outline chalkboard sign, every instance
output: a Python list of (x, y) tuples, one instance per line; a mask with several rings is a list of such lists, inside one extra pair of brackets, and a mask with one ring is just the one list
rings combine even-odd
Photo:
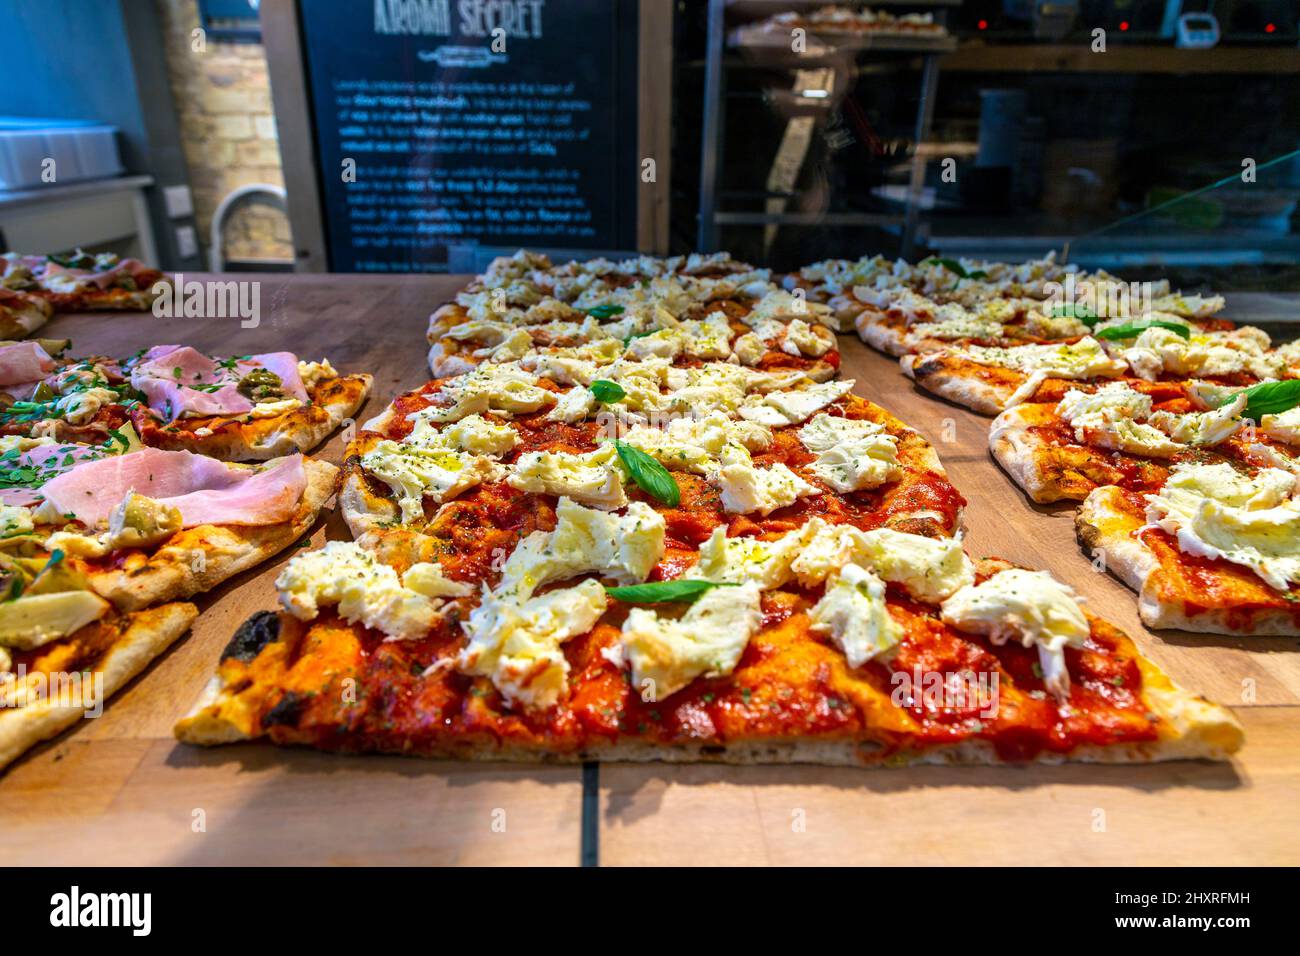
[(329, 268), (341, 272), (426, 272), (446, 270), (449, 247), (475, 246), (629, 250), (637, 246), (638, 132), (638, 0), (298, 0), (298, 14)]

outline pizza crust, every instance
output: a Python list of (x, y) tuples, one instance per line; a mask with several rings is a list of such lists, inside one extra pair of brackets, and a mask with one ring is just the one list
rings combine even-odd
[(335, 490), (339, 469), (332, 464), (309, 459), (303, 463), (307, 473), (307, 485), (297, 511), (290, 521), (264, 526), (206, 525), (180, 531), (155, 552), (123, 567), (89, 571), (91, 588), (122, 610), (130, 611), (208, 591), (232, 577), (261, 563), (302, 538)]
[(1207, 608), (1190, 615), (1181, 602), (1172, 602), (1161, 595), (1161, 562), (1136, 534), (1143, 524), (1124, 504), (1120, 488), (1109, 486), (1094, 490), (1080, 507), (1075, 519), (1076, 533), (1081, 544), (1104, 555), (1107, 570), (1138, 594), (1139, 617), (1150, 628), (1245, 636), (1300, 636), (1295, 612), (1285, 609), (1264, 609), (1252, 614), (1249, 627), (1244, 627), (1236, 622), (1230, 608)]
[[(995, 416), (1002, 411), (1015, 393), (1016, 386), (978, 378), (960, 368), (960, 363), (942, 352), (922, 355), (914, 354), (903, 355), (900, 359), (900, 367), (904, 374), (926, 390), (940, 397), (984, 415)], [(1020, 373), (1010, 372), (1022, 384), (1028, 378)]]
[(22, 306), (16, 306), (17, 299), (6, 300), (6, 304), (0, 306), (0, 339), (23, 339), (46, 324), (53, 313), (53, 309), (48, 302), (36, 296), (26, 296), (22, 301)]
[[(103, 674), (103, 693), (106, 700), (138, 674), (188, 629), (198, 614), (197, 607), (188, 603), (172, 603), (131, 614), (128, 627), (101, 660), (95, 672)], [(0, 709), (0, 770), (34, 745), (57, 735), (83, 718), (83, 703), (66, 695), (61, 699), (44, 700), (17, 709)]]
[(311, 392), (312, 403), (269, 419), (203, 419), (194, 421), (193, 429), (208, 428), (213, 433), (201, 435), (192, 430), (169, 431), (162, 428), (143, 429), (142, 437), (146, 444), (166, 450), (186, 450), (226, 461), (264, 461), (298, 452), (309, 453), (327, 439), (346, 420), (354, 417), (368, 397), (374, 379), (369, 373), (341, 376), (319, 383)]

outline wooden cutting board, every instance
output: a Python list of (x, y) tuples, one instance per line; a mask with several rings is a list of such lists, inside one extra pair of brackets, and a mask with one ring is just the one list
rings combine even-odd
[[(844, 374), (858, 381), (857, 392), (885, 406), (931, 439), (967, 500), (966, 523), (970, 550), (1049, 569), (1085, 595), (1091, 608), (1126, 628), (1151, 657), (1183, 685), (1234, 707), (1247, 727), (1248, 746), (1232, 764), (1188, 763), (1133, 767), (926, 768), (866, 771), (836, 768), (603, 765), (584, 782), (596, 819), (584, 846), (605, 864), (666, 863), (1228, 863), (1239, 865), (1300, 862), (1300, 830), (1292, 813), (1300, 784), (1300, 639), (1250, 641), (1147, 631), (1138, 623), (1132, 593), (1109, 577), (1094, 573), (1074, 542), (1070, 511), (1031, 505), (999, 471), (985, 449), (988, 420), (917, 393), (892, 361), (843, 336)], [(197, 698), (234, 628), (252, 611), (275, 606), (272, 582), (287, 556), (198, 600), (202, 614), (192, 632), (107, 705), (104, 715), (31, 752), (0, 778), (3, 859), (11, 865), (73, 863), (444, 863), (573, 865), (582, 859), (583, 773), (580, 768), (429, 762), (409, 759), (346, 757), (253, 744), (207, 750), (177, 744), (170, 728)], [(40, 334), (73, 339), (75, 354), (125, 354), (157, 344), (177, 341), (222, 355), (284, 350), (375, 374), (374, 394), (359, 420), (375, 415), (394, 394), (426, 380), (424, 334), (428, 313), (464, 283), (466, 277), (246, 275), (237, 279), (260, 282), (261, 323), (244, 330), (237, 320), (157, 319), (150, 315), (60, 315)], [(348, 534), (333, 514), (313, 531), (313, 544)], [(339, 462), (343, 444), (336, 435), (321, 456)]]

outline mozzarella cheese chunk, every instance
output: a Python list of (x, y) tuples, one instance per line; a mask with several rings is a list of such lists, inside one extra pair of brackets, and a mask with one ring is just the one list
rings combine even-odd
[(801, 356), (820, 357), (830, 350), (834, 344), (833, 336), (821, 337), (804, 320), (796, 319), (787, 324), (782, 350), (790, 355)]
[(900, 584), (914, 597), (934, 604), (974, 581), (973, 567), (963, 550), (960, 537), (935, 539), (882, 528), (863, 531), (851, 525), (829, 525), (815, 518), (804, 529), (809, 532), (790, 568), (803, 587), (816, 587), (851, 563), (870, 569), (888, 582)]
[(670, 470), (688, 470), (707, 476), (717, 467), (717, 461), (727, 444), (734, 444), (751, 451), (760, 451), (769, 446), (772, 440), (771, 429), (756, 423), (731, 419), (723, 412), (711, 412), (702, 418), (675, 418), (663, 429), (637, 425), (625, 432), (621, 440), (653, 457)]
[(1265, 435), (1291, 445), (1300, 445), (1300, 405), (1277, 414), (1266, 414), (1261, 417), (1260, 429)]
[(1069, 695), (1069, 679), (1064, 652), (1065, 646), (1082, 647), (1090, 634), (1089, 624), (1072, 589), (1054, 579), (1048, 573), (1009, 569), (998, 572), (980, 584), (963, 587), (942, 603), (941, 612), (944, 621), (958, 630), (986, 636), (997, 645), (1014, 639), (1025, 647), (1037, 646), (1044, 684), (1060, 700)]
[(818, 494), (819, 490), (798, 476), (785, 465), (778, 463), (766, 468), (756, 467), (749, 452), (740, 445), (728, 445), (721, 453), (715, 480), (722, 493), (722, 505), (727, 512), (745, 514), (756, 512), (765, 516), (775, 510), (792, 504), (801, 497)]
[(588, 387), (579, 386), (570, 389), (561, 396), (546, 416), (548, 420), (572, 424), (583, 421), (596, 411), (598, 402)]
[(321, 605), (335, 604), (340, 618), (381, 631), (393, 639), (422, 639), (433, 625), (441, 604), (440, 597), (465, 595), (472, 591), (468, 585), (446, 579), (436, 564), (416, 564), (401, 579), (392, 567), (380, 562), (354, 542), (330, 541), (321, 550), (294, 555), (275, 581), (283, 607), (296, 618), (307, 621), (317, 618)]
[(501, 581), (494, 593), (517, 602), (527, 600), (540, 585), (595, 571), (628, 585), (644, 581), (663, 555), (666, 524), (663, 517), (643, 502), (633, 502), (622, 516), (584, 507), (568, 498), (560, 498), (556, 508), (557, 525), (552, 532), (533, 531), (516, 547), (504, 565)]
[(288, 398), (280, 400), (256, 403), (248, 414), (252, 419), (265, 419), (277, 417), (302, 407), (304, 403), (296, 398)]
[(769, 540), (749, 536), (727, 537), (725, 524), (715, 527), (710, 537), (700, 547), (698, 561), (684, 573), (687, 578), (739, 584), (752, 583), (764, 590), (779, 588), (792, 577), (792, 566), (809, 541), (821, 530), (828, 527), (822, 518), (812, 518), (804, 527)]
[(517, 432), (508, 425), (497, 424), (479, 415), (471, 415), (443, 428), (438, 434), (442, 443), (453, 449), (477, 455), (494, 456), (504, 455), (515, 447), (520, 440)]
[(327, 359), (323, 359), (319, 362), (299, 361), (298, 366), (299, 374), (305, 389), (310, 393), (318, 384), (338, 377), (338, 373)]
[(566, 693), (569, 666), (562, 649), (563, 642), (592, 630), (608, 606), (604, 587), (589, 579), (573, 587), (555, 590), (520, 603), (489, 596), (471, 613), (464, 626), (469, 641), (456, 660), (457, 669), (466, 674), (489, 677), (508, 705), (543, 711), (555, 706)]
[(897, 438), (884, 432), (883, 426), (873, 422), (847, 419), (820, 413), (797, 432), (801, 443), (818, 458), (808, 467), (816, 476), (837, 492), (845, 493), (877, 487), (898, 477), (902, 470), (897, 458)]
[(767, 345), (761, 337), (753, 332), (739, 336), (733, 344), (733, 353), (742, 364), (748, 366), (755, 366), (761, 361), (767, 351)]
[(1080, 419), (1145, 419), (1152, 411), (1152, 399), (1121, 381), (1107, 384), (1091, 393), (1073, 389), (1068, 390), (1057, 406), (1057, 414), (1068, 423), (1073, 424)]
[(810, 612), (811, 631), (828, 634), (844, 654), (849, 666), (855, 668), (892, 650), (902, 637), (902, 628), (892, 619), (885, 602), (885, 583), (872, 572), (852, 563), (845, 567)]
[[(94, 418), (101, 407), (120, 401), (117, 393), (109, 389), (96, 387), (71, 392), (59, 398), (55, 403), (55, 408), (68, 423), (74, 425), (84, 425)], [(294, 407), (302, 403), (290, 398), (288, 402)], [(255, 406), (254, 414), (259, 406)]]
[(1296, 474), (1277, 468), (1266, 468), (1251, 476), (1240, 473), (1227, 463), (1178, 465), (1157, 494), (1147, 496), (1147, 521), (1173, 536), (1182, 552), (1211, 559), (1222, 559), (1249, 568), (1276, 590), (1287, 591), (1300, 580), (1300, 502), (1296, 497)]
[(623, 484), (623, 474), (614, 444), (607, 442), (592, 452), (581, 454), (542, 451), (525, 453), (515, 462), (507, 479), (508, 484), (522, 491), (569, 497), (577, 501), (607, 509), (622, 508), (628, 501)]
[(698, 599), (682, 617), (676, 620), (661, 618), (655, 611), (634, 607), (626, 618), (621, 635), (622, 656), (630, 665), (633, 685), (644, 699), (662, 701), (697, 678), (725, 676), (733, 671), (750, 638), (761, 624), (760, 589), (755, 583), (732, 587), (722, 586), (711, 589)]
[(423, 499), (427, 496), (439, 503), (452, 499), (464, 491), (485, 481), (497, 480), (502, 472), (500, 466), (488, 458), (438, 447), (429, 448), (399, 443), (385, 439), (375, 444), (372, 449), (361, 456), (360, 463), (364, 470), (385, 483), (392, 489), (401, 510), (403, 523), (410, 523), (423, 518)]
[(554, 393), (537, 386), (537, 377), (512, 363), (499, 364), (486, 362), (472, 371), (453, 379), (442, 387), (440, 394), (452, 400), (450, 404), (431, 406), (413, 413), (407, 417), (413, 421), (454, 422), (473, 414), (482, 414), (491, 410), (501, 415), (520, 414), (534, 412), (556, 400)]
[(807, 420), (817, 412), (835, 402), (851, 391), (855, 384), (851, 379), (811, 385), (798, 389), (771, 392), (758, 396), (751, 396), (738, 408), (738, 413), (742, 418), (773, 427), (798, 424)]
[(978, 363), (1032, 372), (1049, 373), (1057, 377), (1077, 379), (1099, 377), (1117, 377), (1125, 371), (1124, 363), (1111, 358), (1096, 339), (1088, 336), (1072, 344), (1033, 344), (1003, 348), (993, 347), (969, 346), (956, 352)]
[(1150, 416), (1149, 423), (1169, 435), (1174, 441), (1189, 445), (1216, 445), (1228, 439), (1244, 425), (1242, 416), (1249, 400), (1244, 393), (1231, 402), (1211, 411), (1183, 414), (1177, 414), (1165, 411), (1157, 411)]

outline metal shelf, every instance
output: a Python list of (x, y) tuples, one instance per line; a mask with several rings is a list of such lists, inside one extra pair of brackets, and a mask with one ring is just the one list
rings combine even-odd
[[(919, 199), (927, 156), (920, 150), (911, 158), (907, 205), (901, 214), (764, 212), (760, 213), (726, 212), (719, 211), (719, 175), (723, 159), (727, 69), (736, 67), (723, 56), (729, 40), (727, 14), (742, 15), (746, 10), (761, 15), (777, 12), (778, 2), (755, 3), (750, 0), (708, 0), (697, 249), (704, 253), (717, 250), (718, 228), (723, 225), (864, 226), (898, 226), (901, 256), (912, 256), (920, 218)], [(791, 64), (812, 69), (834, 54), (873, 55), (901, 54), (921, 57), (920, 91), (913, 139), (917, 144), (928, 141), (933, 114), (940, 59), (956, 47), (956, 39), (947, 33), (918, 42), (918, 37), (831, 34), (836, 40), (851, 39), (853, 45), (826, 46), (823, 34), (812, 33), (810, 39), (825, 46), (821, 51), (794, 55), (784, 37), (741, 27), (729, 32), (733, 48), (775, 58), (785, 51)], [(943, 26), (947, 7), (959, 5), (959, 0), (927, 0), (900, 2), (876, 5), (936, 8), (935, 21)], [(779, 10), (810, 9), (825, 5), (825, 1), (805, 3), (780, 0)]]

